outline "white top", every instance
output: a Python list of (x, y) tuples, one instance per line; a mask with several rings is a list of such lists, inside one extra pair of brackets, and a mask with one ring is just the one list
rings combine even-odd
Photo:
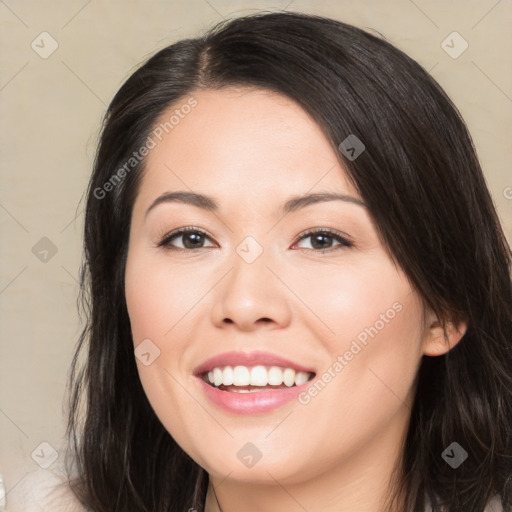
[[(51, 468), (45, 469), (39, 468), (23, 478), (7, 496), (7, 507), (4, 512), (87, 512), (77, 500), (72, 492), (66, 484), (66, 476), (60, 467)], [(488, 503), (484, 512), (504, 512), (499, 500), (495, 498)], [(213, 511), (219, 510), (215, 503), (210, 500), (209, 504)], [(431, 512), (431, 508), (427, 507), (426, 512)]]
[(6, 497), (6, 505), (5, 512), (86, 512), (84, 508), (77, 500), (67, 484), (66, 476), (58, 466), (54, 469), (52, 465), (49, 469), (38, 468), (24, 476), (18, 483), (14, 485)]
[[(496, 499), (498, 498), (493, 498), (488, 502), (484, 511), (485, 512), (503, 512), (503, 509), (501, 504), (501, 500)], [(428, 505), (425, 512), (432, 512), (430, 505)]]

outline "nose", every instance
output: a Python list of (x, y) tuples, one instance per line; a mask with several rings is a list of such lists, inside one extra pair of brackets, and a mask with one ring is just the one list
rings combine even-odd
[(263, 328), (272, 329), (283, 328), (289, 325), (291, 318), (291, 311), (289, 303), (290, 295), (284, 285), (276, 276), (276, 271), (269, 268), (269, 259), (264, 251), (255, 261), (249, 263), (237, 254), (231, 259), (232, 269), (215, 289), (215, 302), (212, 309), (212, 319), (215, 326), (225, 328), (230, 324), (245, 332)]

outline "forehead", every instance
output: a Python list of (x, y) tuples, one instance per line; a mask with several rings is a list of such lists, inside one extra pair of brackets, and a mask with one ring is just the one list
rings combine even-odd
[[(179, 100), (162, 114), (155, 124), (161, 131), (160, 139), (153, 137), (156, 144), (147, 157), (140, 195), (144, 200), (164, 191), (188, 188), (224, 198), (228, 191), (232, 194), (240, 194), (257, 202), (270, 200), (277, 195), (303, 194), (315, 188), (346, 193), (358, 197), (350, 183), (334, 149), (321, 129), (302, 107), (287, 97), (263, 89), (228, 88), (219, 90), (202, 90), (193, 92), (189, 97)], [(179, 110), (191, 96), (196, 102), (195, 108)], [(182, 113), (173, 117), (174, 124), (168, 123), (172, 115)]]

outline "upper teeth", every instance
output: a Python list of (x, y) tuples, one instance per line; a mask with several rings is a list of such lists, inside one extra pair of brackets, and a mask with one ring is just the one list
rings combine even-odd
[(274, 366), (268, 368), (261, 365), (252, 367), (240, 366), (231, 367), (231, 366), (221, 367), (217, 367), (208, 372), (208, 381), (216, 386), (225, 385), (246, 386), (250, 385), (255, 386), (280, 385), (283, 383), (288, 387), (303, 384), (309, 380), (311, 373), (299, 371), (297, 372), (293, 369)]

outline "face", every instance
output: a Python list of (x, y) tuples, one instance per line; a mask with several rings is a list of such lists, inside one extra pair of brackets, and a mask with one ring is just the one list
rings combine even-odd
[[(422, 305), (402, 271), (393, 264), (359, 195), (355, 191), (323, 132), (299, 105), (280, 95), (256, 89), (225, 89), (221, 91), (198, 91), (192, 95), (198, 103), (155, 143), (147, 158), (147, 165), (133, 209), (125, 282), (127, 303), (140, 378), (149, 401), (163, 425), (185, 451), (211, 475), (224, 476), (236, 481), (298, 483), (343, 466), (366, 453), (369, 464), (380, 464), (378, 454), (391, 453), (406, 430), (414, 382), (423, 348)], [(170, 194), (178, 192), (208, 196), (209, 202), (173, 200)], [(337, 194), (342, 198), (319, 201), (288, 201), (309, 194)], [(220, 383), (218, 389), (204, 381), (208, 374)], [(185, 99), (162, 116), (166, 121)]]

